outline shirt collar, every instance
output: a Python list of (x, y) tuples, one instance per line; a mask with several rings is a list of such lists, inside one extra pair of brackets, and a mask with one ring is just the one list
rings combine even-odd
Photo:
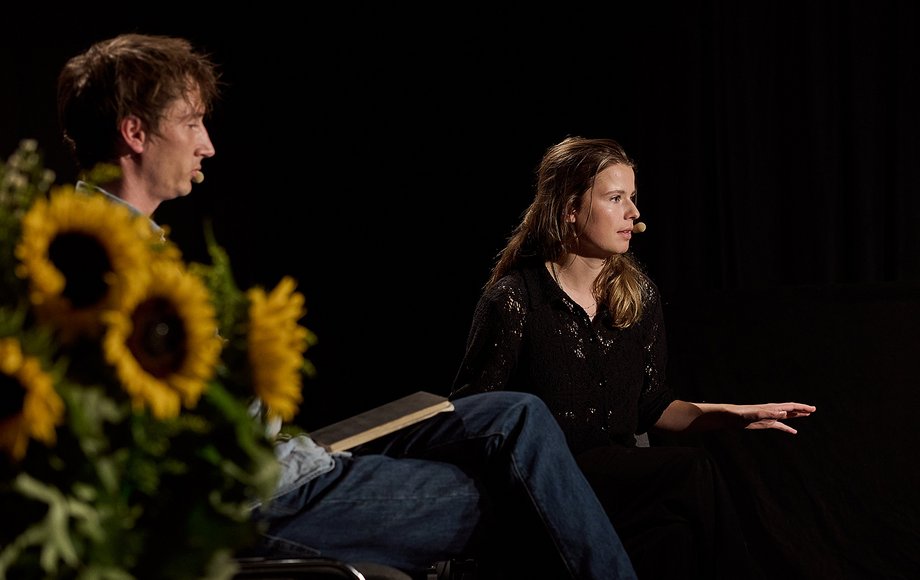
[[(136, 215), (144, 215), (137, 208), (118, 196), (114, 195), (102, 188), (94, 184), (81, 180), (76, 181), (75, 189), (79, 192), (100, 194), (104, 196), (110, 201), (123, 205)], [(162, 236), (164, 233), (163, 228), (150, 218), (148, 218), (151, 225), (154, 231)]]

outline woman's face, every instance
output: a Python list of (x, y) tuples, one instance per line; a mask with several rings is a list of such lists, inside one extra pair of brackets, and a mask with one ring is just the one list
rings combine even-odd
[(574, 222), (578, 236), (578, 254), (587, 257), (605, 259), (614, 254), (621, 254), (628, 251), (634, 222), (640, 215), (635, 202), (636, 197), (635, 176), (633, 169), (626, 165), (615, 163), (597, 174), (593, 186), (581, 196), (579, 207), (568, 216), (569, 222)]

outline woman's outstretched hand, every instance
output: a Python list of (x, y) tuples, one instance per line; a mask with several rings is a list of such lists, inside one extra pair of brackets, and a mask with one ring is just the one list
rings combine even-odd
[(735, 414), (741, 421), (744, 429), (777, 429), (792, 434), (796, 434), (797, 430), (783, 422), (784, 420), (808, 416), (817, 410), (815, 406), (792, 402), (774, 403), (750, 405), (727, 405), (726, 411)]

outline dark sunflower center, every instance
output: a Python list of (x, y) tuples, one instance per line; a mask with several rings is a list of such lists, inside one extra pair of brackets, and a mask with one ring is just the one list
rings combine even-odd
[(22, 385), (17, 379), (4, 374), (0, 374), (0, 421), (13, 417), (22, 412), (26, 391)]
[(108, 289), (104, 276), (113, 269), (105, 248), (95, 236), (74, 232), (66, 232), (58, 235), (51, 241), (48, 251), (49, 259), (65, 278), (65, 287), (62, 295), (69, 300), (74, 308), (81, 309), (100, 303), (106, 296)]
[(161, 298), (154, 298), (140, 303), (132, 315), (133, 331), (127, 342), (128, 347), (142, 368), (149, 374), (161, 379), (180, 370), (186, 356), (186, 333), (183, 321), (172, 303), (168, 300)]

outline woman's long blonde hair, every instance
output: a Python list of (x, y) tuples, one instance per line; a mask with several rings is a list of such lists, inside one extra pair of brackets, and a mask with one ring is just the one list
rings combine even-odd
[[(576, 247), (577, 233), (575, 224), (564, 219), (571, 208), (579, 207), (581, 197), (591, 190), (596, 175), (611, 165), (622, 164), (635, 169), (635, 163), (628, 156), (620, 144), (611, 139), (595, 139), (571, 136), (547, 149), (537, 169), (536, 193), (521, 222), (514, 230), (505, 247), (499, 254), (486, 287), (490, 287), (524, 259), (539, 258), (545, 261), (556, 261)], [(629, 253), (609, 256), (595, 283), (594, 294), (598, 302), (607, 304), (616, 327), (627, 328), (641, 319), (645, 275)]]

